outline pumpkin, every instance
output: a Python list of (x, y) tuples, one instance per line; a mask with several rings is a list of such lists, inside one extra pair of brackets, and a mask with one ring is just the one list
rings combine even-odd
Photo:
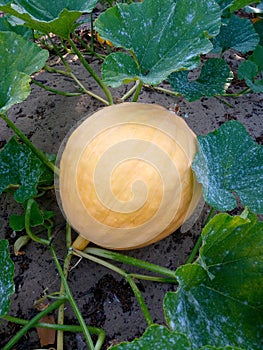
[(79, 240), (75, 247), (79, 247), (80, 241), (90, 241), (101, 247), (117, 250), (139, 248), (160, 240), (169, 235), (182, 225), (191, 214), (198, 203), (201, 193), (201, 186), (196, 180), (190, 165), (197, 150), (196, 136), (181, 117), (156, 104), (126, 103), (106, 107), (99, 110), (84, 120), (70, 135), (63, 149), (60, 153), (59, 200), (63, 213), (73, 227), (79, 234)]

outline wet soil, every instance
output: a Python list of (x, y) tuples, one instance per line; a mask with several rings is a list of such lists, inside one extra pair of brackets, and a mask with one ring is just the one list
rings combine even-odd
[[(90, 261), (82, 260), (69, 274), (70, 287), (88, 325), (101, 327), (106, 331), (107, 337), (103, 349), (121, 341), (130, 340), (141, 335), (147, 326), (136, 300), (128, 285), (119, 275)], [(32, 84), (32, 91), (27, 100), (11, 109), (9, 116), (16, 124), (37, 147), (46, 152), (56, 154), (64, 138), (72, 127), (81, 119), (102, 107), (101, 103), (87, 95), (75, 97), (65, 97), (53, 94)], [(12, 213), (21, 214), (21, 207), (12, 199), (11, 195), (5, 193), (0, 198), (0, 239), (9, 239), (11, 256), (15, 264), (15, 292), (12, 298), (10, 315), (30, 320), (37, 312), (33, 303), (46, 293), (50, 294), (59, 290), (60, 280), (49, 250), (38, 244), (31, 241), (24, 249), (25, 255), (14, 256), (13, 246), (16, 239), (25, 233), (14, 233), (9, 226), (9, 218)], [(145, 88), (139, 98), (139, 102), (156, 103), (170, 109), (176, 109), (178, 114), (183, 117), (191, 128), (198, 134), (204, 135), (231, 119), (239, 120), (245, 125), (252, 138), (262, 143), (263, 133), (263, 94), (250, 94), (235, 98), (226, 98), (227, 104), (216, 98), (203, 99), (190, 103), (180, 97), (176, 98)], [(208, 211), (204, 205), (194, 224), (184, 227), (162, 241), (145, 248), (124, 252), (129, 255), (173, 269), (185, 262), (200, 232)], [(155, 323), (164, 323), (162, 303), (166, 291), (175, 291), (177, 286), (170, 284), (162, 284), (142, 281), (138, 284)], [(50, 191), (41, 199), (43, 209), (55, 211), (54, 242), (58, 257), (63, 260), (65, 253), (65, 221), (59, 209), (54, 192)], [(41, 72), (34, 77), (41, 82), (61, 90), (75, 92), (74, 82), (60, 75)], [(80, 65), (76, 57), (69, 57), (70, 63), (81, 82), (89, 89), (102, 96), (101, 91)], [(16, 346), (17, 350), (28, 349), (26, 350), (39, 349), (40, 345), (36, 330), (32, 329)], [(65, 333), (65, 350), (76, 349), (87, 349), (81, 334), (75, 333)], [(2, 322), (0, 326), (0, 348), (21, 328), (11, 323)], [(0, 122), (0, 143), (2, 147), (13, 134), (5, 124)], [(65, 314), (67, 324), (77, 324), (77, 320), (69, 305), (66, 305)], [(126, 86), (112, 92), (117, 99), (130, 87)], [(95, 59), (91, 63), (93, 68), (99, 73), (101, 64)], [(130, 272), (139, 270), (120, 264), (116, 264)], [(236, 89), (242, 88), (237, 81)], [(235, 61), (232, 53), (229, 60)]]

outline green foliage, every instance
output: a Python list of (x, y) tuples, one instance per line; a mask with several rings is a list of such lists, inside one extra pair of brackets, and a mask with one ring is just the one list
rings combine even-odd
[(230, 18), (226, 19), (222, 22), (222, 26), (219, 35), (215, 37), (212, 41), (214, 45), (214, 52), (223, 52), (231, 48), (242, 53), (246, 53), (255, 49), (259, 42), (259, 36), (256, 32), (254, 27), (252, 23), (249, 19), (241, 18), (233, 14)]
[(246, 0), (216, 0), (219, 5), (224, 13), (224, 14), (229, 13), (233, 13), (233, 12), (242, 8), (247, 5), (251, 4), (252, 3), (258, 2), (261, 0), (256, 1)]
[(11, 186), (18, 186), (18, 188), (14, 194), (15, 201), (22, 203), (37, 194), (37, 187), (41, 178), (46, 180), (47, 174), (47, 170), (43, 163), (31, 152), (27, 146), (18, 143), (17, 139), (14, 136), (5, 146), (0, 153), (0, 194), (6, 189)]
[(97, 0), (76, 0), (72, 1), (68, 0), (56, 1), (51, 2), (44, 0), (31, 0), (27, 1), (21, 0), (10, 1), (6, 0), (0, 0), (0, 10), (13, 15), (24, 21), (26, 26), (47, 34), (51, 32), (66, 39), (76, 27), (75, 21), (80, 17), (83, 12), (91, 13), (97, 2)]
[(8, 242), (7, 240), (0, 240), (0, 267), (1, 265), (0, 274), (0, 316), (2, 316), (8, 313), (10, 306), (10, 299), (11, 295), (15, 292), (13, 277), (14, 277), (14, 264), (10, 257)]
[(213, 48), (209, 39), (218, 34), (220, 26), (220, 10), (216, 3), (204, 1), (196, 1), (190, 0), (186, 1), (160, 0), (154, 2), (146, 0), (141, 3), (125, 4), (118, 4), (101, 14), (95, 22), (95, 28), (103, 39), (110, 40), (114, 46), (127, 50), (129, 54), (120, 52), (111, 54), (105, 59), (102, 72), (104, 81), (109, 85), (115, 87), (119, 86), (123, 83), (137, 79), (141, 79), (144, 83), (153, 84), (158, 84), (173, 72), (183, 68), (192, 69), (200, 64), (199, 55), (208, 52)]
[(204, 345), (223, 346), (229, 345), (256, 350), (262, 349), (263, 296), (263, 278), (262, 274), (263, 262), (263, 246), (262, 242), (263, 222), (258, 222), (257, 217), (252, 215), (246, 219), (239, 217), (232, 217), (226, 214), (219, 214), (206, 225), (202, 233), (203, 245), (196, 263), (184, 265), (178, 268), (176, 274), (179, 281), (179, 288), (176, 293), (168, 292), (164, 301), (164, 308), (167, 322), (172, 331), (185, 333), (191, 341), (195, 350)]
[[(47, 220), (53, 217), (54, 216), (54, 212), (40, 209), (36, 201), (34, 201), (31, 208), (30, 219), (30, 223), (31, 227), (34, 227), (39, 226), (44, 224), (45, 220)], [(10, 217), (10, 227), (15, 231), (22, 231), (25, 227), (25, 214), (20, 215), (12, 214)], [(26, 203), (23, 204), (24, 209), (26, 209)]]
[(0, 17), (0, 31), (12, 31), (22, 36), (27, 39), (30, 39), (32, 36), (32, 30), (28, 28), (27, 28), (20, 23), (19, 22), (16, 18), (9, 15), (5, 15), (4, 17)]
[(263, 147), (253, 141), (242, 124), (236, 121), (231, 121), (222, 125), (219, 129), (204, 136), (198, 136), (198, 151), (196, 155), (192, 166), (199, 182), (203, 184), (203, 191), (205, 199), (212, 207), (222, 211), (233, 210), (236, 206), (236, 200), (235, 195), (239, 196), (242, 203), (256, 213), (263, 213)]
[(210, 97), (221, 94), (225, 93), (233, 78), (233, 74), (230, 69), (226, 62), (222, 59), (210, 58), (212, 59), (207, 60), (202, 67), (201, 72), (198, 78), (190, 82), (188, 78), (189, 72), (187, 71), (181, 71), (173, 73), (169, 76), (169, 82), (174, 90), (178, 92), (184, 96), (187, 100), (192, 101), (199, 99), (203, 96)]
[(263, 70), (263, 47), (259, 45), (258, 45), (253, 53), (249, 58), (247, 61), (243, 61), (239, 66), (238, 73), (238, 78), (240, 79), (244, 79), (248, 87), (253, 91), (257, 93), (263, 92), (263, 80), (262, 76)]
[(30, 75), (42, 68), (48, 58), (48, 52), (42, 49), (35, 44), (25, 39), (19, 35), (13, 32), (3, 31), (5, 32), (0, 32), (0, 113), (7, 111), (11, 106), (24, 100), (30, 93), (30, 88), (29, 84), (31, 79)]
[(113, 350), (153, 350), (151, 349), (168, 350), (176, 349), (185, 350), (190, 350), (192, 349), (188, 340), (185, 335), (175, 332), (169, 331), (166, 327), (158, 325), (153, 325), (148, 327), (142, 337), (134, 340), (133, 342), (129, 343), (126, 342), (111, 348)]

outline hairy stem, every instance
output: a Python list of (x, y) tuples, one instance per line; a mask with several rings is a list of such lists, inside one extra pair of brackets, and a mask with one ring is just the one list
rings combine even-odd
[(13, 349), (14, 345), (25, 335), (30, 328), (35, 327), (35, 326), (38, 322), (40, 320), (45, 316), (50, 313), (57, 308), (66, 301), (66, 298), (60, 298), (52, 304), (50, 305), (45, 309), (39, 313), (29, 321), (27, 323), (23, 328), (19, 330), (11, 340), (4, 346), (2, 350), (9, 350)]
[(132, 96), (134, 92), (135, 92), (137, 88), (140, 83), (140, 80), (137, 80), (133, 87), (125, 94), (123, 96), (121, 99), (123, 101), (127, 100), (130, 96)]
[(147, 270), (153, 272), (170, 277), (176, 280), (175, 273), (175, 271), (169, 269), (155, 264), (151, 263), (132, 257), (119, 253), (100, 248), (95, 248), (89, 247), (84, 250), (84, 252), (109, 259), (120, 262)]
[[(201, 234), (200, 234), (191, 253), (188, 258), (186, 262), (187, 263), (192, 263), (196, 256), (201, 246), (202, 242), (202, 238)], [(204, 226), (209, 222), (214, 215), (216, 210), (215, 208), (211, 208), (209, 214), (207, 218)]]
[(69, 36), (68, 41), (74, 51), (78, 57), (80, 61), (89, 73), (102, 89), (104, 92), (107, 98), (109, 106), (113, 104), (113, 99), (110, 91), (108, 88), (99, 77), (91, 67), (78, 49), (73, 40), (72, 40)]
[(85, 252), (74, 249), (74, 253), (78, 256), (80, 256), (88, 259), (101, 265), (106, 267), (115, 272), (121, 275), (129, 284), (132, 289), (141, 309), (144, 316), (148, 325), (151, 325), (153, 322), (151, 316), (142, 296), (142, 295), (133, 279), (132, 279), (131, 275), (126, 272), (122, 269), (116, 266), (101, 259), (86, 253)]
[[(63, 273), (65, 277), (67, 281), (69, 269), (72, 256), (72, 254), (67, 254), (67, 255), (64, 261), (63, 269)], [(57, 350), (63, 350), (64, 348), (64, 334), (62, 330), (57, 331)], [(67, 222), (66, 229), (66, 244), (67, 250), (68, 250), (71, 244), (71, 228), (69, 224)], [(58, 312), (58, 319), (57, 321), (59, 325), (63, 325), (64, 323), (64, 304), (63, 304), (59, 307)], [(61, 281), (60, 291), (60, 295), (64, 295), (65, 293), (65, 287), (63, 283)]]
[[(37, 322), (34, 326), (34, 327), (39, 328), (51, 329), (59, 331), (68, 332), (78, 333), (82, 332), (82, 330), (81, 326), (77, 325), (66, 325), (54, 324), (42, 322)], [(29, 321), (15, 317), (8, 315), (4, 315), (0, 317), (2, 318), (1, 319), (20, 325), (24, 326), (28, 324)], [(105, 339), (105, 332), (103, 329), (91, 326), (87, 326), (91, 334), (98, 335), (99, 338)]]
[(34, 201), (31, 197), (27, 202), (25, 214), (25, 227), (27, 234), (30, 238), (36, 242), (41, 244), (48, 245), (50, 244), (50, 240), (47, 240), (35, 235), (31, 230), (30, 217), (31, 219), (31, 209), (34, 202)]
[(136, 102), (137, 102), (139, 96), (141, 92), (143, 85), (143, 83), (140, 79), (139, 82), (137, 86), (136, 87), (135, 94), (134, 92), (133, 100), (131, 101)]
[(69, 97), (79, 96), (83, 94), (83, 92), (75, 92), (77, 93), (66, 92), (52, 88), (46, 85), (41, 83), (34, 79), (31, 79), (32, 82), (36, 85), (46, 90), (56, 94), (64, 96)]
[(24, 135), (20, 129), (16, 127), (16, 126), (8, 117), (3, 114), (0, 114), (0, 118), (4, 120), (6, 123), (14, 132), (30, 149), (49, 169), (57, 175), (59, 175), (59, 169), (46, 157), (44, 153), (35, 147), (28, 138)]
[(62, 282), (64, 286), (65, 292), (67, 296), (68, 301), (69, 301), (74, 312), (82, 328), (82, 331), (86, 339), (87, 344), (90, 350), (95, 350), (94, 346), (90, 333), (83, 317), (78, 307), (72, 294), (62, 268), (59, 262), (54, 249), (53, 245), (50, 245), (50, 249), (56, 266)]
[(86, 89), (84, 86), (75, 75), (69, 66), (68, 65), (66, 72), (65, 70), (61, 70), (45, 65), (45, 70), (50, 73), (56, 73), (64, 75), (74, 80), (78, 86), (81, 92), (81, 94), (84, 93), (98, 100), (104, 104), (107, 105), (109, 104), (108, 101)]

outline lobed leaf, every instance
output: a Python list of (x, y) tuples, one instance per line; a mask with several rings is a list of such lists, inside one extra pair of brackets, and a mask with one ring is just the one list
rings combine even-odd
[(145, 0), (139, 3), (125, 4), (117, 4), (100, 15), (95, 22), (95, 28), (103, 39), (111, 41), (115, 47), (121, 47), (130, 53), (130, 57), (124, 54), (112, 53), (105, 60), (103, 66), (103, 78), (106, 83), (114, 87), (120, 86), (125, 81), (140, 78), (144, 83), (153, 84), (158, 84), (173, 72), (182, 69), (191, 69), (199, 65), (199, 56), (212, 50), (212, 45), (209, 39), (218, 34), (221, 20), (220, 8), (214, 1), (180, 0), (176, 1), (170, 0)]
[(129, 343), (127, 342), (122, 343), (116, 346), (111, 347), (112, 350), (153, 350), (151, 349), (160, 350), (169, 350), (173, 349), (188, 350), (192, 349), (190, 344), (188, 340), (185, 335), (175, 332), (169, 331), (166, 327), (159, 325), (152, 325), (146, 329), (145, 333), (139, 338)]
[[(44, 224), (45, 220), (52, 218), (54, 214), (52, 211), (41, 210), (38, 205), (37, 202), (34, 201), (31, 208), (30, 223), (31, 227), (35, 227)], [(25, 214), (21, 215), (11, 214), (9, 223), (11, 228), (15, 231), (22, 231), (25, 227)], [(23, 204), (24, 208), (26, 207), (26, 203)]]
[(0, 274), (0, 316), (6, 315), (9, 311), (10, 305), (10, 298), (12, 294), (13, 294), (15, 290), (14, 283), (14, 264), (11, 259), (9, 251), (8, 242), (7, 240), (0, 240), (0, 267), (1, 265)]
[(240, 79), (244, 79), (248, 87), (252, 89), (252, 91), (256, 92), (257, 93), (263, 92), (263, 78), (258, 78), (261, 74), (262, 76), (263, 68), (263, 59), (262, 61), (263, 53), (263, 47), (259, 45), (258, 45), (253, 53), (249, 58), (247, 61), (242, 61), (238, 68), (238, 78)]
[(17, 0), (13, 1), (5, 0), (0, 0), (0, 10), (13, 15), (23, 20), (26, 26), (47, 34), (51, 32), (66, 39), (76, 27), (75, 21), (84, 13), (90, 13), (97, 4), (97, 0), (76, 0), (72, 1), (68, 0), (57, 1), (35, 0)]
[(193, 162), (192, 166), (199, 182), (203, 184), (204, 197), (208, 204), (221, 211), (233, 210), (236, 206), (236, 195), (239, 197), (244, 206), (248, 206), (250, 210), (256, 213), (263, 213), (263, 147), (253, 141), (242, 124), (236, 121), (231, 121), (222, 125), (219, 129), (204, 136), (198, 136), (198, 151)]
[(39, 159), (24, 145), (18, 143), (17, 139), (13, 136), (5, 146), (0, 153), (0, 194), (11, 185), (17, 185), (20, 187), (15, 191), (14, 197), (16, 201), (22, 203), (37, 194), (37, 186), (42, 174), (45, 172), (45, 167)]
[(184, 332), (191, 341), (194, 349), (207, 345), (218, 347), (230, 346), (256, 350), (262, 349), (263, 321), (263, 243), (262, 239), (263, 231), (263, 223), (258, 221), (256, 216), (251, 215), (249, 219), (244, 219), (238, 216), (234, 217), (222, 213), (213, 218), (204, 228), (202, 233), (203, 243), (199, 257), (194, 264), (187, 264), (179, 267), (176, 273), (179, 283), (179, 287), (177, 293), (169, 292), (165, 295), (164, 306), (166, 320), (172, 331), (179, 332)]
[(184, 96), (187, 100), (192, 101), (199, 99), (203, 96), (210, 97), (221, 94), (225, 93), (233, 78), (233, 74), (230, 69), (226, 62), (222, 59), (212, 58), (207, 60), (202, 67), (201, 72), (198, 78), (193, 81), (189, 81), (188, 77), (189, 73), (188, 71), (181, 71), (172, 73), (169, 77), (169, 82), (174, 90), (178, 92)]
[(259, 36), (256, 32), (252, 23), (249, 19), (241, 18), (235, 15), (233, 15), (223, 23), (220, 31), (219, 35), (215, 37), (212, 41), (214, 45), (216, 51), (225, 51), (231, 48), (242, 53), (246, 53), (255, 49), (259, 42)]
[(0, 32), (0, 113), (3, 113), (8, 110), (11, 106), (24, 100), (30, 93), (30, 75), (42, 68), (48, 58), (48, 52), (40, 48), (35, 44), (13, 32), (6, 31), (4, 32)]
[(0, 31), (12, 31), (18, 34), (27, 39), (31, 39), (32, 37), (32, 30), (22, 25), (16, 21), (15, 22), (15, 18), (9, 15), (5, 15), (4, 17), (0, 17)]
[(255, 1), (249, 0), (216, 0), (219, 5), (220, 5), (223, 12), (227, 12), (227, 10), (231, 13), (235, 12), (235, 11), (240, 9), (252, 3), (255, 3)]

